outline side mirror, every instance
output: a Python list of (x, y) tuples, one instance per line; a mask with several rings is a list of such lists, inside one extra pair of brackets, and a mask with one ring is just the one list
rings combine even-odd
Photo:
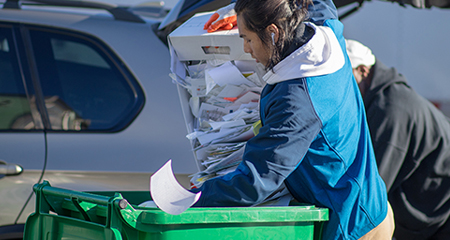
[(15, 164), (10, 164), (2, 160), (0, 160), (0, 175), (11, 176), (13, 176), (21, 174), (23, 172), (23, 168), (19, 165)]

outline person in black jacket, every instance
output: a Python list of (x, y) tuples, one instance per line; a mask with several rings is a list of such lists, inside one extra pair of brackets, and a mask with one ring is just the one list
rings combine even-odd
[(354, 40), (346, 40), (347, 50), (352, 66), (354, 75), (359, 85), (363, 99), (379, 172), (386, 184), (388, 195), (388, 199), (393, 209), (395, 221), (395, 229), (394, 236), (396, 240), (435, 239), (450, 239), (450, 124), (449, 119), (430, 102), (421, 96), (409, 86), (405, 77), (397, 72), (395, 68), (388, 67), (377, 59), (369, 48)]

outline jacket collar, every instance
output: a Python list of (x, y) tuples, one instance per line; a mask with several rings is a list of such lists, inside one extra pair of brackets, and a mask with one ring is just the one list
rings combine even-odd
[(264, 81), (269, 84), (273, 84), (284, 81), (297, 78), (318, 76), (333, 73), (340, 69), (344, 65), (345, 61), (344, 55), (341, 47), (334, 33), (330, 27), (318, 26), (312, 23), (308, 22), (305, 24), (314, 30), (314, 34), (310, 40), (294, 51), (276, 65), (273, 69), (273, 71), (268, 71), (263, 77)]

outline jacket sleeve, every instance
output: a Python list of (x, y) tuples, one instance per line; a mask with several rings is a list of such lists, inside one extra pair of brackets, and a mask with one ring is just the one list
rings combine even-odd
[(332, 0), (313, 0), (313, 4), (309, 6), (308, 11), (310, 21), (316, 24), (317, 25), (323, 25), (324, 22), (329, 19), (338, 19), (338, 15), (337, 10)]
[(259, 133), (247, 142), (243, 160), (236, 171), (221, 177), (214, 178), (207, 181), (198, 189), (193, 192), (202, 191), (202, 195), (195, 206), (248, 206), (260, 203), (278, 189), (286, 178), (297, 168), (315, 137), (320, 132), (321, 124), (316, 115), (303, 84), (287, 84), (279, 83), (272, 91), (269, 99), (262, 99), (262, 104), (265, 117)]

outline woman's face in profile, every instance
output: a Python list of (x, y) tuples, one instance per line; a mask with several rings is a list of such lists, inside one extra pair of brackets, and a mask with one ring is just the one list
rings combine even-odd
[(251, 31), (248, 29), (243, 21), (243, 18), (238, 16), (237, 19), (238, 28), (239, 32), (239, 36), (244, 40), (244, 52), (251, 54), (253, 58), (255, 58), (257, 62), (259, 62), (265, 66), (268, 64), (270, 56), (269, 51), (270, 51), (268, 47), (264, 45), (264, 44), (258, 36), (256, 32)]

